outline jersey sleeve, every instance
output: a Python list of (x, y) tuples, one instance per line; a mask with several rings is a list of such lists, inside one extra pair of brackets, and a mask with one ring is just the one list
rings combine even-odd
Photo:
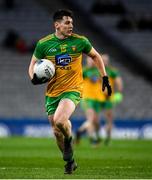
[(43, 50), (42, 45), (38, 40), (38, 42), (34, 51), (34, 56), (38, 59), (43, 59), (44, 58), (44, 54)]
[(115, 79), (116, 78), (120, 76), (120, 75), (119, 71), (115, 68), (111, 68), (110, 70), (109, 68), (109, 76)]
[(90, 51), (92, 47), (92, 45), (89, 40), (85, 37), (83, 39), (84, 48), (83, 49), (83, 53), (88, 54)]

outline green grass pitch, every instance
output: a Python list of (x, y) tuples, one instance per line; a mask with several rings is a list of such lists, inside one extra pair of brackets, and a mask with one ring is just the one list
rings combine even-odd
[(61, 153), (58, 150), (54, 139), (44, 138), (25, 138), (17, 137), (11, 138), (0, 138), (0, 179), (113, 179), (131, 179), (129, 178), (135, 179), (139, 178), (141, 179), (145, 178), (147, 179), (152, 178), (152, 141), (148, 140), (113, 140), (109, 146), (105, 146), (101, 144), (101, 146), (97, 148), (92, 148), (87, 140), (83, 139), (80, 145), (75, 147), (75, 158), (79, 166), (77, 170), (71, 175), (64, 175), (63, 172), (64, 171), (63, 167), (65, 163), (62, 159)]

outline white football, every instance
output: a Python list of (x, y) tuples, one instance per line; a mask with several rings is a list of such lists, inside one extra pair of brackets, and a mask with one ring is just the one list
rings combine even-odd
[(41, 59), (37, 61), (34, 66), (34, 70), (33, 68), (35, 74), (36, 74), (38, 78), (45, 78), (50, 79), (54, 76), (55, 72), (55, 67), (53, 63), (49, 60), (45, 59)]

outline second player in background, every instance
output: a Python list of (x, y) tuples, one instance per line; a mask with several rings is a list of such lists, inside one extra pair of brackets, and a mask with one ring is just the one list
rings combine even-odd
[(84, 132), (86, 132), (90, 140), (91, 144), (96, 145), (100, 143), (101, 139), (99, 134), (100, 126), (100, 121), (99, 116), (101, 111), (104, 111), (104, 113), (106, 121), (106, 137), (104, 142), (107, 146), (111, 138), (111, 133), (113, 124), (114, 114), (113, 110), (115, 105), (121, 102), (123, 97), (122, 94), (123, 87), (123, 83), (122, 79), (118, 70), (110, 65), (110, 59), (108, 54), (103, 54), (102, 56), (110, 82), (113, 92), (111, 97), (107, 96), (107, 93), (101, 91), (102, 80), (99, 72), (91, 58), (89, 57), (86, 58), (86, 64), (83, 69), (84, 85), (83, 96), (83, 100), (81, 100), (81, 107), (85, 114), (86, 121), (79, 128), (76, 133), (76, 143), (79, 143), (81, 137)]

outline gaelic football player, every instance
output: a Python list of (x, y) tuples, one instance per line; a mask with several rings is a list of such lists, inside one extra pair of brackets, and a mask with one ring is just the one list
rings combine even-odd
[[(96, 64), (103, 80), (103, 91), (106, 87), (109, 97), (111, 94), (111, 89), (102, 59), (100, 55), (93, 47), (87, 38), (73, 33), (73, 13), (69, 10), (59, 10), (54, 13), (53, 17), (55, 32), (39, 40), (37, 44), (29, 66), (29, 75), (31, 80), (33, 84), (40, 84), (48, 81), (48, 83), (45, 95), (45, 105), (49, 120), (52, 125), (53, 130), (56, 138), (57, 144), (62, 153), (64, 162), (65, 160), (66, 162), (64, 174), (70, 174), (77, 168), (77, 164), (74, 159), (74, 155), (72, 145), (72, 137), (70, 117), (74, 111), (82, 96), (83, 88), (82, 63), (82, 53), (84, 53), (91, 57)], [(33, 73), (33, 69), (34, 65), (38, 59), (48, 59), (53, 62), (56, 68), (56, 72), (54, 77), (50, 80), (38, 79), (35, 73)]]

